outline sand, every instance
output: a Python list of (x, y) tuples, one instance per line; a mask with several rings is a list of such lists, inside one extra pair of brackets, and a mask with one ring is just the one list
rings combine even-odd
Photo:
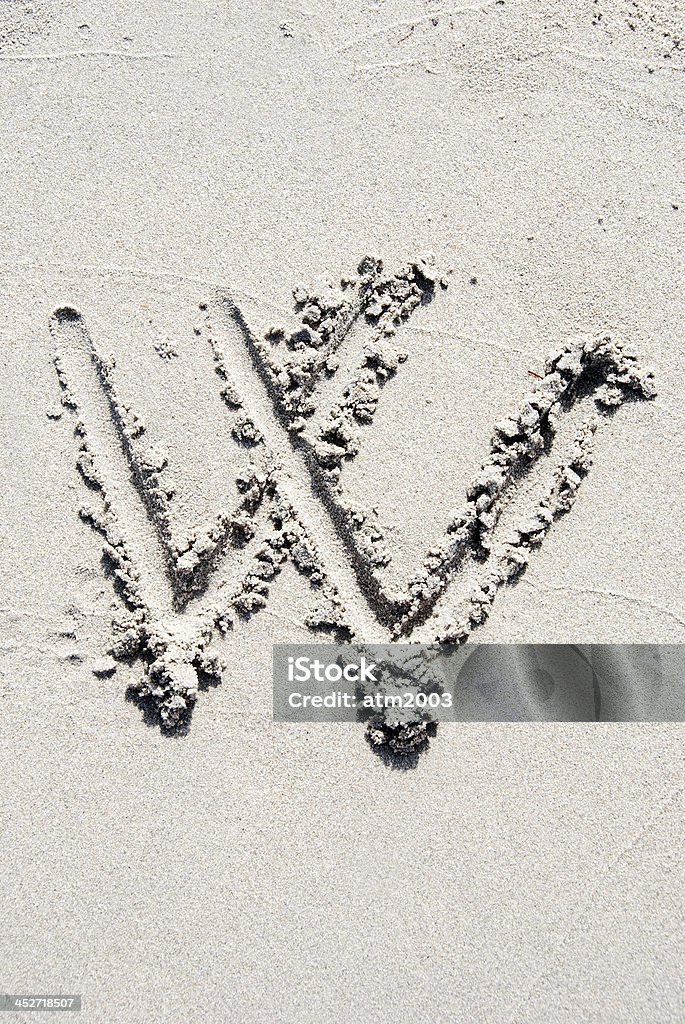
[(131, 5), (8, 1), (0, 11), (3, 142), (0, 152), (1, 615), (0, 665), (3, 862), (2, 990), (15, 993), (80, 992), (86, 1022), (151, 1021), (673, 1022), (683, 1020), (682, 724), (446, 723), (411, 766), (374, 754), (359, 724), (291, 726), (271, 721), (271, 651), (273, 642), (428, 640), (506, 643), (683, 643), (685, 638), (683, 419), (683, 122), (685, 107), (684, 15), (673, 2), (482, 3), (457, 8), (434, 2)]

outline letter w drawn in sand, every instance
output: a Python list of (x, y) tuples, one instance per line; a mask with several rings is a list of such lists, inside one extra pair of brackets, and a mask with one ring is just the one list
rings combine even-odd
[[(95, 499), (81, 515), (99, 531), (126, 610), (114, 624), (113, 656), (144, 665), (136, 693), (169, 729), (184, 724), (201, 688), (218, 680), (225, 669), (223, 638), (266, 604), (273, 582), (288, 562), (308, 580), (317, 597), (307, 624), (338, 639), (376, 642), (405, 637), (415, 640), (462, 643), (486, 617), (500, 587), (518, 576), (556, 518), (569, 510), (591, 463), (592, 442), (600, 421), (630, 397), (652, 397), (655, 387), (634, 356), (609, 336), (574, 339), (546, 364), (545, 375), (511, 415), (496, 423), (488, 456), (467, 491), (463, 508), (427, 552), (422, 566), (407, 582), (397, 579), (382, 525), (370, 509), (356, 507), (345, 495), (345, 471), (366, 441), (373, 441), (373, 418), (384, 391), (408, 359), (396, 342), (404, 323), (447, 286), (428, 260), (419, 260), (394, 275), (385, 274), (381, 262), (367, 257), (356, 275), (316, 294), (297, 288), (294, 293), (299, 325), (293, 332), (274, 327), (262, 340), (253, 334), (232, 298), (223, 291), (207, 311), (203, 332), (225, 411), (216, 429), (245, 454), (245, 468), (236, 479), (237, 496), (211, 525), (178, 536), (173, 506), (178, 497), (166, 455), (148, 445), (145, 426), (118, 394), (116, 365), (91, 338), (82, 315), (70, 307), (57, 310), (51, 321), (64, 404), (75, 411), (80, 448), (78, 466)], [(454, 591), (469, 584), (462, 600)]]

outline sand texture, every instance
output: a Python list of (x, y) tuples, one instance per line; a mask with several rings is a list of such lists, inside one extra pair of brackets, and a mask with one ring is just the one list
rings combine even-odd
[[(609, 644), (682, 644), (685, 639), (685, 371), (683, 265), (685, 229), (685, 15), (677, 2), (575, 0), (544, 5), (505, 0), (455, 7), (438, 0), (164, 5), (8, 0), (0, 4), (0, 224), (1, 620), (0, 659), (3, 904), (0, 988), (9, 993), (82, 993), (81, 1021), (406, 1022), (660, 1024), (685, 1020), (684, 977), (682, 724), (610, 723), (609, 699), (595, 724), (445, 723), (418, 757), (372, 747), (361, 724), (291, 726), (271, 721), (273, 642)], [(653, 718), (634, 691), (631, 718)]]

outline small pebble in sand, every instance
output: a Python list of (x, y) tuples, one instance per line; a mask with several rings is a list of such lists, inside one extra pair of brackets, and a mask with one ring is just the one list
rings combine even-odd
[(93, 674), (99, 677), (106, 677), (112, 675), (116, 670), (117, 664), (113, 657), (109, 656), (105, 656), (94, 663), (92, 667)]

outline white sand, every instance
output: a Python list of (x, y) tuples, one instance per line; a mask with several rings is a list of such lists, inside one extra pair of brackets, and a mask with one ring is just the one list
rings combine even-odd
[[(80, 992), (85, 1022), (218, 1021), (537, 1022), (683, 1021), (683, 728), (678, 725), (445, 725), (412, 771), (392, 770), (372, 754), (357, 726), (275, 726), (271, 721), (271, 643), (311, 639), (312, 589), (289, 560), (272, 585), (265, 608), (212, 645), (227, 664), (222, 685), (200, 693), (187, 737), (163, 736), (123, 694), (141, 669), (120, 664), (110, 676), (94, 675), (112, 643), (112, 614), (123, 607), (101, 563), (102, 538), (77, 515), (84, 502), (102, 503), (76, 469), (79, 441), (53, 366), (55, 308), (76, 307), (99, 354), (114, 353), (117, 394), (147, 421), (146, 439), (163, 448), (178, 489), (170, 505), (172, 545), (238, 502), (234, 481), (250, 454), (231, 439), (235, 417), (249, 412), (284, 465), (278, 479), (345, 607), (344, 622), (368, 639), (385, 634), (359, 588), (349, 553), (311, 486), (238, 331), (225, 318), (220, 289), (229, 289), (257, 339), (273, 323), (295, 328), (292, 287), (352, 274), (365, 253), (379, 254), (389, 275), (429, 251), (450, 282), (396, 332), (409, 357), (384, 389), (357, 458), (343, 469), (345, 500), (376, 511), (392, 561), (387, 580), (407, 581), (440, 538), (487, 454), (494, 422), (517, 411), (548, 357), (578, 333), (624, 339), (654, 373), (658, 397), (626, 402), (598, 427), (591, 467), (568, 514), (554, 522), (517, 586), (502, 586), (477, 640), (503, 642), (681, 642), (685, 639), (683, 419), (684, 22), (676, 2), (483, 3), (459, 8), (427, 1), (148, 5), (9, 1), (1, 4), (0, 288), (2, 634), (0, 640), (3, 910), (0, 985), (5, 992)], [(97, 407), (107, 407), (98, 377), (60, 335), (70, 380), (155, 615), (171, 600), (160, 549)], [(267, 524), (260, 510), (253, 545), (214, 573), (201, 612), (223, 580), (238, 584)], [(231, 412), (221, 400), (209, 337), (221, 346), (245, 409)], [(353, 374), (362, 341), (351, 336), (326, 395)], [(459, 579), (441, 597), (434, 615), (454, 606)]]

